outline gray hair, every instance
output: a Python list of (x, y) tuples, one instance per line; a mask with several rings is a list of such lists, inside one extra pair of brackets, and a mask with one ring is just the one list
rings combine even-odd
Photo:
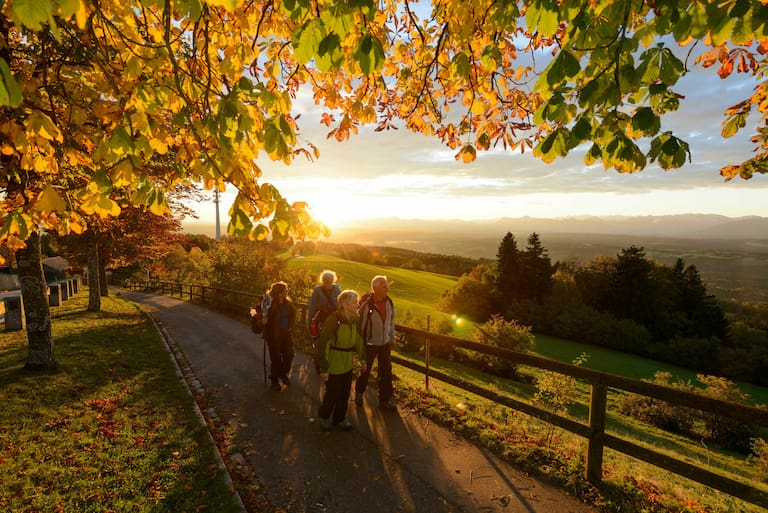
[(371, 282), (371, 288), (373, 289), (375, 285), (375, 284), (379, 283), (384, 282), (384, 284), (388, 284), (388, 281), (386, 276), (382, 275), (375, 275)]
[(354, 290), (347, 289), (343, 291), (339, 294), (337, 299), (337, 303), (340, 307), (345, 304), (353, 304), (357, 305), (359, 301), (359, 294)]
[(330, 270), (325, 270), (320, 274), (319, 278), (319, 282), (321, 283), (327, 278), (332, 278), (334, 284), (337, 280), (337, 276), (335, 272)]

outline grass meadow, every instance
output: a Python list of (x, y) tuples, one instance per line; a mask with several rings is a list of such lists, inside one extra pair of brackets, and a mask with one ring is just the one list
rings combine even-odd
[(27, 354), (26, 331), (0, 332), (0, 475), (0, 511), (20, 512), (209, 512), (224, 513), (240, 511), (231, 493), (227, 488), (205, 428), (194, 413), (192, 398), (183, 386), (155, 328), (136, 306), (120, 298), (102, 297), (100, 312), (87, 312), (87, 291), (52, 309), (52, 325), (58, 369), (51, 372), (31, 372), (23, 369)]

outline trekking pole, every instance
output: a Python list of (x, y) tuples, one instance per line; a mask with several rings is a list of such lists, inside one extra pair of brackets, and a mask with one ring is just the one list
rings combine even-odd
[(262, 334), (263, 344), (263, 372), (265, 389), (267, 386), (267, 366), (266, 362), (267, 344), (266, 338), (264, 334)]

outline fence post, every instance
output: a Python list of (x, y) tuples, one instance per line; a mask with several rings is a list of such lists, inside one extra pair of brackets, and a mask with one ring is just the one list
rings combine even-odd
[(603, 442), (605, 429), (607, 396), (607, 388), (602, 379), (592, 383), (591, 387), (589, 417), (589, 426), (591, 431), (588, 442), (588, 447), (586, 461), (586, 477), (589, 482), (593, 484), (599, 484), (602, 478)]
[(206, 288), (207, 287), (203, 286), (201, 288), (201, 303), (204, 304), (205, 302), (205, 292)]

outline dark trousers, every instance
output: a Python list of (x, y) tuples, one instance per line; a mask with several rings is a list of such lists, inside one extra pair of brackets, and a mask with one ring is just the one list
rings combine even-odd
[(287, 376), (290, 371), (294, 353), (291, 334), (289, 330), (279, 330), (275, 337), (268, 337), (267, 344), (269, 351), (271, 363), (270, 368), (270, 379), (274, 381), (283, 376)]
[(365, 371), (361, 373), (356, 382), (355, 389), (357, 393), (364, 393), (367, 386), (374, 359), (378, 358), (378, 368), (379, 388), (378, 397), (380, 402), (386, 402), (390, 400), (393, 394), (392, 377), (391, 350), (391, 344), (386, 344), (382, 346), (366, 345), (365, 347), (367, 367)]
[(336, 425), (344, 420), (346, 416), (352, 381), (352, 371), (342, 374), (330, 374), (325, 386), (325, 392), (322, 403), (319, 409), (319, 417), (325, 419), (332, 417), (332, 424)]

